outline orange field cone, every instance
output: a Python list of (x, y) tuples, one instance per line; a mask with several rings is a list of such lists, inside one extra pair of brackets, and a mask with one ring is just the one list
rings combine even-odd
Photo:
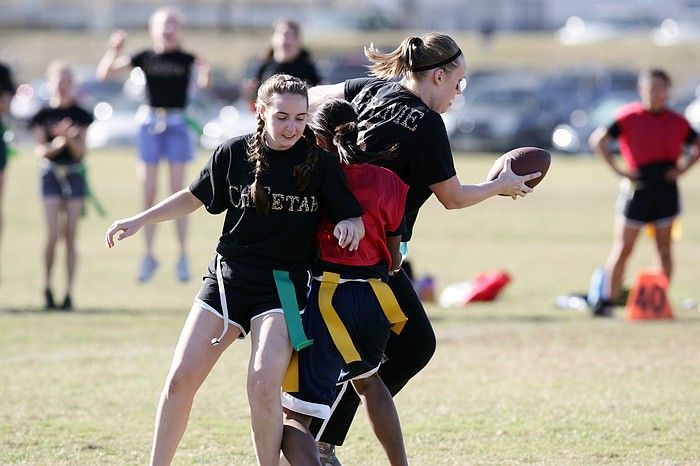
[(628, 320), (667, 319), (675, 318), (668, 298), (668, 279), (661, 271), (655, 270), (642, 270), (637, 276), (631, 289), (626, 303)]

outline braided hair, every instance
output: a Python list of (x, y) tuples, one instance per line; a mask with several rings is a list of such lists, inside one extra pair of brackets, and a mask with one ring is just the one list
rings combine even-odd
[(308, 125), (319, 138), (332, 143), (332, 150), (342, 164), (369, 163), (393, 156), (397, 148), (396, 144), (389, 147), (385, 152), (367, 152), (358, 141), (360, 128), (357, 122), (357, 113), (349, 102), (339, 99), (326, 99), (315, 111)]
[[(261, 174), (270, 167), (266, 159), (267, 147), (265, 140), (265, 122), (259, 109), (257, 115), (257, 125), (255, 131), (248, 141), (247, 156), (249, 161), (254, 163), (254, 180), (251, 186), (251, 195), (258, 211), (268, 213), (270, 209), (270, 202), (269, 197), (260, 180)], [(276, 74), (264, 81), (259, 88), (256, 103), (258, 109), (269, 105), (273, 95), (287, 94), (300, 95), (308, 100), (308, 88), (302, 80), (285, 74)], [(308, 185), (311, 173), (318, 159), (318, 149), (313, 132), (307, 126), (303, 134), (304, 148), (307, 155), (305, 161), (293, 168), (292, 174), (295, 179), (297, 191), (303, 191)]]

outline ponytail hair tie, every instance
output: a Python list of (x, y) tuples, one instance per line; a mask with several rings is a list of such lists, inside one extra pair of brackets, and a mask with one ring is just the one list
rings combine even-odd
[(413, 67), (409, 67), (410, 71), (415, 72), (426, 71), (432, 69), (439, 68), (450, 63), (458, 58), (462, 53), (461, 49), (458, 48), (456, 53), (450, 57), (446, 59), (430, 65), (419, 66)]

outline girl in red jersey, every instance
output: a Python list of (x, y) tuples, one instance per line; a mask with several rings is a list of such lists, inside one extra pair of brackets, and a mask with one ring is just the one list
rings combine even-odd
[(333, 223), (326, 217), (321, 222), (317, 235), (320, 253), (319, 261), (313, 272), (314, 277), (304, 318), (306, 335), (315, 341), (312, 346), (295, 354), (297, 358), (289, 372), (293, 386), (286, 386), (283, 400), (286, 416), (284, 454), (291, 464), (318, 464), (319, 453), (307, 426), (312, 418), (327, 420), (336, 394), (336, 383), (339, 391), (350, 390), (349, 382), (365, 404), (370, 422), (392, 465), (408, 465), (398, 416), (391, 394), (377, 373), (391, 332), (400, 333), (407, 320), (386, 282), (393, 269), (399, 266), (401, 259), (399, 248), (402, 234), (406, 231), (403, 213), (408, 186), (390, 170), (367, 163), (390, 154), (367, 154), (357, 144), (359, 130), (356, 112), (348, 102), (336, 98), (324, 102), (315, 112), (310, 123), (319, 144), (337, 156), (348, 181), (348, 186), (362, 206), (365, 235), (356, 252), (344, 250), (333, 241)]
[(314, 135), (306, 126), (308, 105), (306, 84), (288, 75), (275, 75), (263, 83), (258, 94), (258, 125), (255, 133), (231, 139), (220, 145), (194, 182), (155, 206), (132, 217), (114, 222), (105, 235), (110, 249), (116, 241), (134, 234), (145, 225), (185, 216), (203, 206), (212, 214), (226, 213), (216, 257), (211, 262), (180, 337), (159, 403), (151, 459), (153, 465), (169, 465), (186, 427), (195, 394), (224, 350), (234, 341), (250, 333), (252, 346), (247, 383), (254, 445), (259, 465), (276, 465), (279, 461), (283, 425), (280, 387), (292, 353), (290, 338), (295, 339), (288, 318), (291, 310), (299, 320), (299, 310), (305, 307), (309, 278), (308, 271), (315, 257), (315, 237), (322, 208), (336, 223), (334, 234), (340, 245), (354, 250), (363, 233), (360, 217), (363, 211), (349, 190), (338, 161), (316, 145)]
[[(654, 224), (657, 250), (663, 271), (670, 280), (673, 267), (671, 234), (673, 221), (680, 212), (680, 200), (676, 180), (700, 158), (700, 141), (687, 120), (667, 107), (671, 82), (670, 77), (661, 69), (652, 69), (640, 75), (637, 87), (642, 101), (629, 104), (619, 110), (613, 123), (608, 127), (600, 127), (591, 135), (589, 143), (594, 152), (601, 156), (613, 171), (623, 178), (618, 203), (619, 214), (616, 221), (613, 245), (605, 265), (606, 279), (602, 299), (592, 307), (595, 316), (612, 316), (612, 304), (619, 295), (626, 263), (632, 251), (641, 228), (648, 224)], [(608, 144), (614, 139), (618, 140), (625, 166), (621, 167), (615, 161)], [(691, 145), (691, 157), (683, 163), (680, 159), (684, 145)]]

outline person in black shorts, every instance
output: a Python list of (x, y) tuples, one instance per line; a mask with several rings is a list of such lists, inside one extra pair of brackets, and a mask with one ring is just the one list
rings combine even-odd
[(307, 49), (302, 46), (301, 39), (301, 27), (297, 22), (287, 19), (277, 20), (273, 25), (270, 43), (264, 53), (262, 61), (255, 71), (255, 75), (244, 84), (246, 94), (251, 102), (255, 102), (258, 85), (274, 74), (281, 73), (297, 77), (305, 82), (310, 86), (320, 85), (321, 79)]
[[(634, 248), (640, 229), (649, 223), (654, 226), (657, 251), (664, 274), (670, 280), (673, 268), (672, 251), (672, 227), (674, 220), (680, 213), (680, 197), (676, 180), (700, 158), (700, 139), (685, 118), (668, 108), (668, 103), (671, 81), (667, 73), (660, 69), (651, 69), (640, 74), (638, 84), (641, 101), (626, 105), (617, 112), (614, 122), (608, 127), (600, 127), (593, 132), (589, 141), (590, 146), (622, 180), (618, 202), (618, 213), (614, 230), (614, 241), (605, 265), (604, 284), (601, 299), (593, 305), (593, 316), (607, 317), (612, 315), (613, 304), (620, 293), (626, 263)], [(621, 168), (615, 160), (608, 143), (617, 138), (625, 166)], [(684, 144), (691, 147), (689, 159), (680, 160)]]
[[(48, 66), (47, 73), (48, 84), (51, 90), (51, 97), (48, 105), (40, 110), (29, 122), (37, 143), (36, 152), (42, 159), (40, 172), (41, 190), (45, 211), (48, 234), (44, 250), (44, 291), (45, 305), (47, 309), (60, 308), (69, 311), (72, 307), (71, 295), (77, 264), (76, 240), (77, 226), (87, 192), (83, 161), (86, 152), (85, 139), (86, 129), (93, 120), (91, 114), (75, 103), (72, 69), (65, 62), (55, 61)], [(59, 239), (65, 239), (67, 282), (65, 298), (60, 305), (55, 302), (51, 284), (51, 277), (54, 266), (55, 247)]]
[(304, 319), (306, 334), (315, 342), (312, 346), (295, 353), (289, 372), (293, 384), (286, 385), (283, 400), (286, 417), (284, 452), (291, 464), (314, 464), (319, 458), (319, 452), (307, 427), (312, 417), (323, 421), (329, 417), (331, 406), (336, 397), (336, 383), (342, 390), (349, 389), (348, 381), (365, 404), (370, 422), (391, 464), (400, 466), (408, 464), (398, 415), (390, 393), (377, 374), (391, 330), (399, 334), (405, 325), (406, 319), (387, 284), (393, 266), (401, 262), (400, 248), (401, 234), (406, 230), (403, 214), (408, 187), (391, 170), (366, 163), (388, 154), (370, 154), (361, 150), (357, 144), (358, 132), (357, 115), (351, 104), (344, 100), (334, 99), (325, 102), (314, 113), (310, 124), (320, 145), (338, 157), (351, 190), (365, 211), (363, 218), (365, 235), (357, 250), (350, 252), (338, 247), (332, 234), (333, 223), (323, 218), (317, 234), (321, 258), (313, 270), (313, 278)]
[[(434, 193), (446, 209), (458, 209), (471, 206), (498, 194), (504, 194), (516, 198), (532, 191), (524, 182), (538, 177), (539, 173), (522, 176), (515, 175), (508, 164), (496, 180), (463, 186), (457, 176), (445, 127), (440, 114), (448, 110), (455, 96), (466, 87), (466, 63), (464, 55), (453, 39), (446, 35), (431, 33), (421, 37), (408, 37), (394, 50), (385, 54), (371, 46), (364, 51), (372, 64), (369, 71), (376, 77), (352, 79), (342, 83), (317, 87), (310, 90), (312, 108), (328, 97), (341, 98), (350, 101), (357, 110), (363, 130), (360, 136), (368, 151), (379, 152), (392, 145), (398, 145), (397, 155), (374, 162), (395, 172), (409, 187), (405, 208), (407, 230), (402, 239), (405, 252), (421, 205)], [(408, 277), (397, 267), (397, 271), (389, 280), (389, 284), (408, 320), (402, 333), (390, 335), (386, 351), (386, 361), (379, 369), (380, 377), (394, 395), (428, 363), (435, 350), (435, 335), (425, 311)], [(333, 445), (342, 445), (359, 403), (357, 395), (351, 390), (345, 390), (336, 405), (328, 423), (312, 422), (311, 429), (330, 458), (334, 456)]]
[(2, 213), (3, 200), (4, 173), (8, 157), (8, 148), (4, 136), (6, 129), (3, 119), (5, 114), (9, 114), (11, 100), (16, 91), (16, 86), (9, 67), (0, 62), (0, 240), (2, 236), (2, 229), (3, 211)]
[[(98, 79), (108, 79), (111, 75), (127, 68), (138, 67), (144, 72), (148, 104), (139, 108), (136, 117), (140, 124), (138, 170), (144, 193), (144, 207), (149, 208), (155, 203), (157, 192), (157, 170), (161, 159), (168, 160), (171, 192), (176, 192), (183, 187), (186, 166), (195, 156), (195, 147), (183, 113), (188, 103), (188, 91), (193, 69), (197, 71), (196, 85), (201, 88), (209, 87), (210, 80), (210, 68), (207, 62), (182, 49), (180, 45), (180, 35), (184, 17), (178, 10), (164, 6), (153, 13), (148, 22), (153, 46), (129, 56), (121, 54), (127, 35), (123, 30), (115, 31), (110, 37), (108, 50), (98, 65), (97, 72)], [(153, 246), (155, 230), (153, 224), (145, 227), (145, 254), (139, 267), (138, 280), (143, 283), (151, 279), (159, 264), (155, 256)], [(190, 277), (187, 249), (187, 218), (179, 218), (176, 223), (180, 254), (175, 268), (177, 280), (187, 282)]]
[(280, 387), (294, 347), (299, 349), (306, 344), (298, 312), (305, 307), (309, 278), (308, 271), (315, 257), (315, 236), (322, 208), (336, 225), (333, 233), (340, 246), (355, 250), (364, 232), (360, 217), (364, 212), (349, 190), (337, 160), (316, 145), (314, 135), (306, 126), (308, 107), (307, 86), (299, 79), (284, 75), (275, 75), (262, 84), (258, 97), (258, 125), (255, 133), (231, 139), (219, 146), (193, 183), (155, 206), (132, 217), (114, 222), (105, 234), (108, 247), (138, 231), (142, 226), (187, 215), (204, 205), (211, 214), (227, 212), (216, 252), (180, 337), (159, 403), (152, 453), (151, 464), (169, 464), (185, 430), (194, 396), (223, 351), (236, 339), (250, 333), (252, 347), (247, 384), (254, 444), (259, 464), (275, 464), (279, 461), (283, 426)]

